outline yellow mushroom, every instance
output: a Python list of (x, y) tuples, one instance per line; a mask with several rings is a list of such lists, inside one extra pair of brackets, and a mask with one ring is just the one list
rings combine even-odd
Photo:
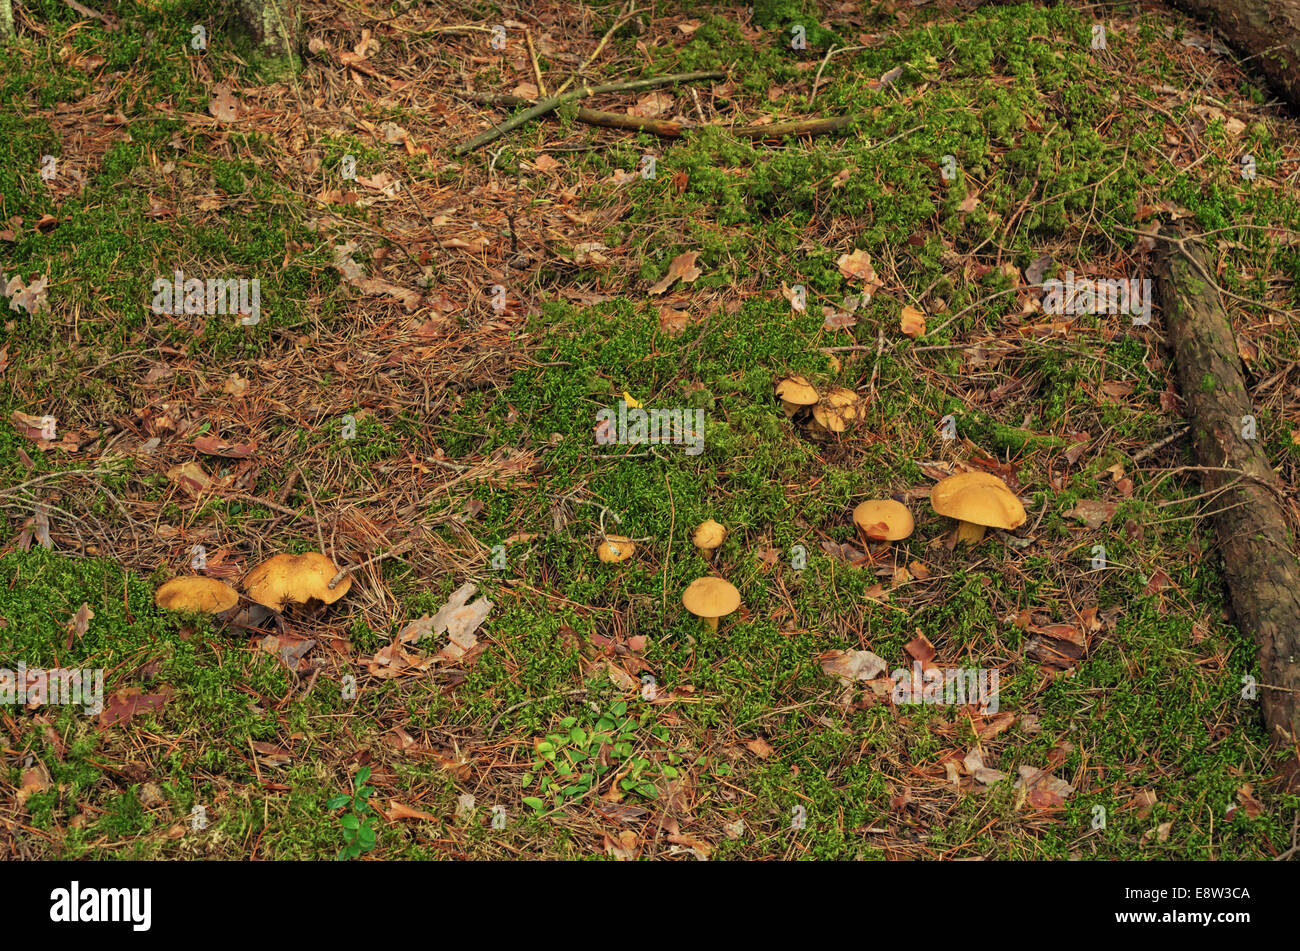
[(623, 536), (611, 535), (605, 537), (601, 544), (597, 546), (597, 554), (600, 561), (607, 563), (619, 563), (632, 556), (635, 550), (635, 544), (631, 539)]
[(692, 538), (692, 543), (706, 560), (711, 561), (715, 550), (722, 545), (727, 535), (726, 527), (711, 519), (702, 523), (695, 528)]
[(987, 527), (1014, 529), (1025, 523), (1026, 514), (1021, 502), (1001, 479), (989, 473), (970, 471), (947, 477), (933, 487), (930, 500), (934, 512), (958, 520), (956, 541), (974, 544), (981, 540)]
[(351, 575), (346, 573), (332, 590), (328, 584), (338, 573), (338, 569), (328, 557), (318, 551), (298, 555), (284, 554), (276, 555), (252, 569), (244, 579), (243, 586), (249, 599), (280, 612), (289, 603), (305, 603), (314, 599), (331, 605), (343, 596), (351, 586)]
[(155, 594), (155, 603), (166, 610), (181, 612), (193, 612), (209, 614), (217, 614), (230, 609), (238, 603), (239, 596), (236, 590), (218, 579), (199, 576), (182, 576), (173, 579), (162, 585)]
[(817, 391), (804, 376), (793, 376), (779, 381), (776, 386), (776, 394), (781, 401), (785, 412), (788, 417), (792, 417), (803, 408), (817, 403), (820, 397)]
[(696, 579), (688, 586), (682, 597), (683, 606), (692, 614), (703, 619), (710, 630), (716, 632), (718, 628), (718, 619), (735, 611), (740, 605), (740, 596), (738, 590), (726, 580), (713, 576), (707, 576)]
[(813, 417), (816, 423), (829, 432), (840, 433), (845, 431), (849, 423), (863, 417), (865, 413), (861, 398), (856, 392), (840, 387), (832, 387), (813, 409)]
[(909, 537), (914, 531), (914, 519), (908, 508), (900, 503), (891, 499), (868, 500), (859, 504), (853, 511), (853, 520), (857, 529), (864, 539), (870, 541), (896, 541)]

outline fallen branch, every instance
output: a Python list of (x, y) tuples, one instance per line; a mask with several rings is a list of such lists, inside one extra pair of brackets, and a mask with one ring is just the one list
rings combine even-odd
[(545, 115), (568, 103), (597, 94), (628, 91), (655, 87), (677, 83), (725, 78), (725, 73), (714, 72), (697, 72), (647, 78), (592, 87), (584, 86), (544, 100), (523, 112), (463, 143), (454, 149), (454, 155), (461, 155), (490, 143), (510, 131), (541, 116)]
[(1204, 488), (1228, 504), (1214, 518), (1225, 579), (1238, 627), (1258, 644), (1261, 679), (1259, 690), (1265, 724), (1272, 742), (1293, 754), (1286, 767), (1292, 787), (1300, 786), (1300, 764), (1295, 757), (1300, 736), (1300, 571), (1276, 475), (1258, 439), (1243, 439), (1244, 417), (1252, 414), (1249, 394), (1245, 386), (1232, 328), (1213, 285), (1202, 276), (1208, 273), (1204, 251), (1189, 239), (1165, 230), (1157, 238), (1157, 276), (1167, 334), (1177, 362), (1178, 378)]
[[(672, 120), (641, 117), (579, 107), (576, 116), (577, 120), (588, 125), (644, 132), (668, 138), (679, 138), (691, 132), (707, 128), (722, 129), (737, 137), (759, 140), (778, 139), (787, 135), (816, 135), (841, 130), (854, 121), (848, 116), (840, 117), (794, 120), (786, 122), (757, 125), (728, 126), (720, 124), (700, 125), (688, 125)], [(462, 98), (484, 105), (514, 107), (532, 104), (530, 100), (508, 94), (490, 94), (471, 92), (460, 92)]]

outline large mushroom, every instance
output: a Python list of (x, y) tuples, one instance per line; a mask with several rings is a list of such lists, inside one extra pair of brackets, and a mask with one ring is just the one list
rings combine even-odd
[(597, 547), (597, 554), (600, 561), (607, 563), (619, 563), (632, 556), (635, 550), (635, 544), (630, 538), (616, 535), (608, 535)]
[(781, 401), (786, 415), (792, 417), (805, 407), (815, 405), (819, 400), (819, 395), (817, 391), (806, 378), (801, 376), (794, 376), (781, 380), (777, 383), (775, 393)]
[(683, 606), (692, 614), (703, 619), (711, 631), (716, 632), (718, 628), (718, 619), (735, 611), (740, 606), (740, 596), (738, 591), (732, 584), (721, 578), (713, 576), (707, 576), (696, 579), (688, 586), (682, 597)]
[(914, 519), (908, 508), (900, 503), (891, 499), (867, 500), (856, 506), (853, 512), (853, 521), (859, 533), (868, 541), (896, 541), (909, 537), (914, 529)]
[(339, 572), (333, 562), (322, 553), (310, 552), (299, 555), (279, 554), (253, 568), (244, 579), (243, 587), (250, 599), (279, 612), (289, 603), (306, 603), (314, 599), (330, 605), (341, 598), (351, 586), (351, 574), (345, 574), (333, 589), (328, 585)]
[(155, 601), (158, 606), (170, 611), (218, 614), (226, 611), (238, 604), (239, 596), (236, 590), (218, 579), (200, 576), (179, 576), (165, 583), (155, 592)]
[(726, 537), (726, 528), (716, 521), (709, 519), (697, 526), (692, 534), (692, 543), (707, 561), (711, 561), (715, 550), (722, 545)]
[(1017, 528), (1026, 521), (1026, 513), (1020, 501), (1001, 479), (989, 473), (970, 471), (947, 477), (935, 485), (931, 492), (930, 501), (935, 513), (958, 520), (955, 542), (977, 543), (983, 538), (986, 526), (1008, 530)]

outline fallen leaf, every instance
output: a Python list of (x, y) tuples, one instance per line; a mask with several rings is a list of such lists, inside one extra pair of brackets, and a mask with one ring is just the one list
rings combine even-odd
[(653, 295), (663, 294), (675, 281), (680, 280), (684, 284), (692, 283), (702, 272), (695, 265), (699, 252), (691, 251), (682, 253), (673, 259), (665, 276), (650, 288), (649, 293)]
[(863, 281), (867, 283), (875, 283), (876, 275), (869, 255), (865, 250), (856, 249), (850, 254), (843, 254), (837, 260), (838, 267), (842, 275), (847, 279), (854, 279)]
[(1108, 521), (1114, 514), (1118, 507), (1118, 503), (1092, 500), (1079, 500), (1067, 516), (1080, 520), (1087, 529), (1096, 529)]
[(851, 651), (831, 650), (821, 654), (818, 658), (825, 673), (842, 678), (846, 681), (864, 681), (873, 679), (886, 670), (887, 664), (882, 658), (870, 651), (856, 650)]
[(926, 315), (921, 311), (909, 306), (904, 306), (901, 311), (900, 326), (902, 333), (914, 339), (925, 334), (926, 328)]
[(765, 759), (771, 756), (776, 751), (763, 737), (758, 737), (754, 739), (746, 741), (745, 746), (756, 755)]
[(23, 770), (20, 780), (20, 785), (16, 793), (17, 803), (21, 808), (32, 795), (47, 791), (51, 788), (53, 783), (51, 774), (43, 762), (37, 760), (35, 765)]
[(156, 694), (143, 694), (139, 688), (129, 687), (118, 691), (110, 696), (99, 716), (99, 724), (106, 727), (120, 723), (129, 722), (136, 713), (160, 710), (172, 697), (173, 692), (169, 687)]

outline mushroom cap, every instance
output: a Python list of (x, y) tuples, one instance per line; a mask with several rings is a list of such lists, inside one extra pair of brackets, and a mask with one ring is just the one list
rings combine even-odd
[(816, 422), (831, 432), (841, 433), (846, 430), (848, 423), (855, 421), (865, 415), (861, 397), (854, 391), (840, 387), (833, 387), (827, 393), (813, 408), (813, 416)]
[(800, 406), (815, 405), (820, 399), (818, 392), (804, 376), (792, 376), (778, 381), (775, 391), (777, 396), (785, 403)]
[(876, 540), (896, 541), (909, 537), (914, 531), (914, 519), (909, 509), (904, 505), (892, 499), (868, 500), (857, 505), (853, 512), (853, 521), (866, 538)]
[(287, 603), (305, 603), (314, 598), (331, 605), (343, 596), (351, 586), (351, 574), (345, 574), (334, 589), (327, 587), (339, 570), (328, 557), (318, 552), (310, 552), (299, 555), (285, 554), (276, 555), (253, 568), (244, 579), (243, 586), (250, 599), (280, 612)]
[(716, 521), (710, 519), (705, 521), (696, 527), (692, 537), (692, 543), (698, 548), (711, 551), (719, 547), (725, 539), (727, 532), (725, 527)]
[(208, 614), (217, 614), (230, 609), (238, 603), (239, 596), (236, 590), (218, 579), (193, 575), (176, 577), (162, 585), (155, 593), (155, 603), (166, 610), (182, 612), (196, 612)]
[(734, 612), (740, 605), (740, 595), (737, 589), (724, 579), (714, 576), (706, 576), (694, 580), (683, 593), (682, 602), (687, 611), (696, 616), (703, 618), (718, 618)]
[(611, 563), (621, 562), (632, 556), (635, 550), (635, 544), (630, 538), (616, 535), (608, 535), (597, 548), (597, 555), (602, 562)]
[(970, 471), (947, 477), (935, 485), (931, 492), (930, 500), (932, 508), (939, 514), (986, 527), (1015, 529), (1026, 521), (1026, 513), (1020, 501), (1001, 479), (989, 473)]

